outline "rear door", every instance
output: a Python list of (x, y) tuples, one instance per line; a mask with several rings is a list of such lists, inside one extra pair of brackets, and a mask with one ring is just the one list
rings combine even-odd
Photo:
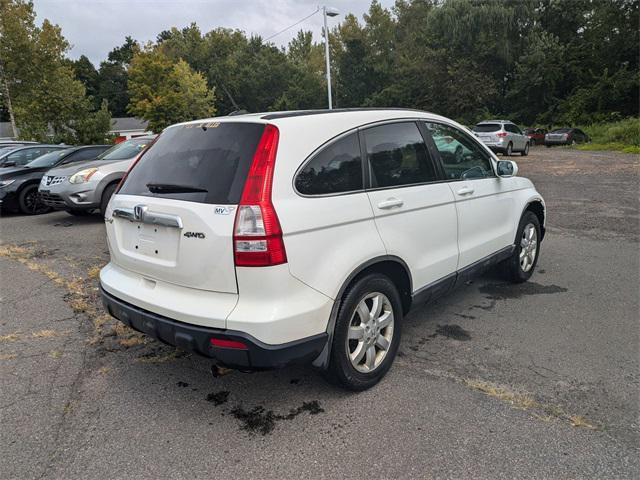
[[(436, 122), (425, 122), (428, 131), (439, 153), (441, 165), (448, 180), (448, 184), (456, 202), (458, 224), (459, 270), (514, 243), (516, 217), (514, 193), (517, 179), (500, 178), (495, 175), (490, 155), (474, 140), (464, 132), (452, 126)], [(438, 139), (443, 137), (452, 138), (463, 150), (463, 158), (461, 162), (451, 159), (447, 150), (440, 148)]]
[(361, 137), (369, 169), (369, 184), (368, 195), (374, 214), (375, 222), (388, 254), (400, 257), (410, 267), (414, 292), (455, 272), (458, 258), (457, 237), (457, 222), (454, 197), (447, 184), (442, 182), (442, 178), (427, 149), (417, 122), (403, 121), (374, 126), (362, 130)]
[(235, 213), (256, 148), (264, 128), (264, 124), (235, 122), (208, 122), (200, 124), (182, 125), (168, 128), (140, 159), (129, 173), (120, 190), (113, 198), (110, 205), (112, 222), (107, 224), (113, 262), (119, 266), (142, 275), (152, 280), (160, 280), (191, 288), (220, 292), (236, 293), (237, 289), (232, 242)]

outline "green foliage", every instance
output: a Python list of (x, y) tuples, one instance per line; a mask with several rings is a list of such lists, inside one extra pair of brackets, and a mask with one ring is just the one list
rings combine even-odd
[(166, 127), (174, 123), (212, 116), (215, 111), (213, 90), (209, 88), (203, 75), (193, 71), (189, 65), (183, 60), (179, 60), (175, 63), (160, 50), (149, 47), (146, 51), (140, 52), (134, 56), (129, 69), (130, 113), (149, 122), (149, 129), (155, 132), (159, 132)]
[(62, 35), (59, 27), (44, 19), (41, 27), (36, 26), (33, 4), (22, 0), (2, 0), (0, 4), (0, 54), (3, 75), (0, 80), (7, 88), (11, 97), (14, 114), (21, 138), (43, 141), (64, 141), (68, 143), (77, 143), (88, 136), (103, 141), (109, 128), (109, 123), (103, 120), (110, 113), (105, 109), (92, 113), (92, 106), (83, 83), (76, 79), (74, 68), (64, 57), (69, 45)]
[(581, 127), (590, 137), (593, 143), (579, 146), (582, 149), (590, 149), (599, 150), (608, 149), (625, 151), (625, 149), (634, 151), (628, 151), (628, 153), (640, 153), (635, 151), (640, 148), (640, 118), (629, 118), (615, 122), (603, 123), (597, 123)]

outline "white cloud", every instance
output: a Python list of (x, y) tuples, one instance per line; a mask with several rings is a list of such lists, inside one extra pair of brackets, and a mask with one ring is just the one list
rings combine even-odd
[[(107, 55), (110, 50), (124, 42), (125, 36), (129, 35), (141, 42), (154, 41), (157, 34), (174, 26), (180, 28), (196, 22), (202, 31), (206, 32), (218, 27), (237, 29), (266, 38), (294, 23), (313, 12), (319, 4), (312, 0), (144, 0), (34, 0), (38, 23), (46, 18), (62, 27), (62, 33), (72, 45), (69, 55), (74, 59), (84, 54), (97, 66)], [(339, 9), (341, 15), (328, 20), (334, 25), (343, 19), (346, 13), (353, 13), (360, 17), (369, 8), (370, 0), (332, 0), (328, 5)], [(297, 26), (275, 37), (272, 41), (279, 45), (285, 45), (300, 29), (311, 30), (319, 40), (323, 16), (316, 14)], [(393, 0), (382, 0), (382, 4), (388, 8), (394, 4)]]

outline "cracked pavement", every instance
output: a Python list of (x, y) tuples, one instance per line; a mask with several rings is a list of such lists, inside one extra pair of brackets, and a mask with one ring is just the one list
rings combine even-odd
[[(549, 227), (536, 273), (528, 284), (509, 286), (493, 271), (436, 302), (413, 310), (405, 321), (400, 353), (388, 376), (375, 389), (355, 395), (328, 385), (314, 369), (303, 367), (251, 374), (219, 371), (214, 378), (209, 360), (183, 353), (123, 330), (101, 317), (91, 268), (108, 261), (103, 226), (100, 216), (71, 218), (63, 212), (33, 217), (10, 215), (0, 218), (1, 244), (21, 245), (29, 251), (0, 257), (0, 472), (3, 479), (156, 478), (254, 477), (267, 478), (632, 478), (640, 477), (639, 362), (638, 156), (609, 153), (536, 148), (528, 158), (515, 157), (522, 175), (531, 177), (548, 202)], [(84, 294), (68, 291), (72, 279), (81, 279)], [(67, 283), (54, 282), (47, 272), (59, 274)]]

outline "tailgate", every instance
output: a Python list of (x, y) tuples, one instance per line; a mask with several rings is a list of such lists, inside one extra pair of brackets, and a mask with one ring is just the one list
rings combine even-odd
[(237, 293), (232, 241), (235, 207), (215, 205), (158, 198), (123, 195), (115, 195), (110, 206), (112, 211), (111, 222), (106, 224), (111, 245), (112, 261), (117, 265), (151, 279), (164, 281), (187, 287), (218, 292)]

